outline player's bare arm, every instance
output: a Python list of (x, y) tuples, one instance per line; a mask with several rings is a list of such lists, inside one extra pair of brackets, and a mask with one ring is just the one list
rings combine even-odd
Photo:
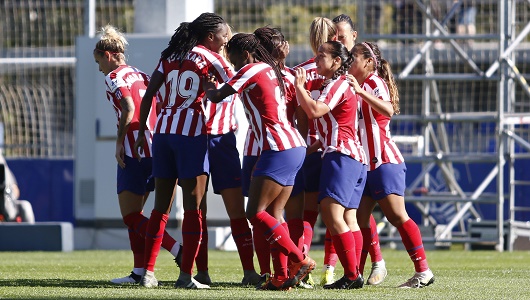
[(123, 144), (130, 125), (133, 118), (135, 108), (133, 100), (131, 97), (123, 97), (120, 101), (121, 111), (121, 115), (118, 128), (117, 135), (115, 157), (118, 164), (121, 168), (125, 168), (124, 158), (125, 152)]
[(216, 88), (216, 80), (215, 76), (211, 75), (203, 80), (203, 88), (205, 91), (206, 97), (211, 101), (215, 103), (219, 103), (220, 102), (227, 97), (237, 92), (229, 85), (225, 84), (219, 89)]
[(387, 101), (384, 101), (377, 97), (369, 93), (361, 87), (356, 79), (353, 75), (349, 74), (348, 73), (347, 78), (348, 82), (355, 92), (357, 94), (365, 101), (375, 110), (379, 113), (385, 116), (390, 117), (394, 114), (394, 110), (391, 102)]
[(304, 85), (306, 80), (306, 70), (300, 67), (295, 69), (295, 86), (297, 98), (300, 103), (300, 105), (310, 119), (318, 118), (324, 115), (330, 111), (328, 106), (322, 102), (313, 100), (310, 95), (308, 91), (306, 90)]
[(146, 122), (150, 111), (153, 98), (156, 94), (164, 82), (164, 75), (156, 70), (152, 74), (151, 78), (141, 102), (140, 108), (139, 127), (138, 136), (135, 142), (133, 150), (135, 156), (138, 160), (142, 159), (139, 151), (142, 151), (142, 148), (145, 143), (145, 138)]

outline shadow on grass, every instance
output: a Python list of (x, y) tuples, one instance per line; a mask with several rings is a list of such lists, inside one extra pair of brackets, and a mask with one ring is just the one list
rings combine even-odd
[[(247, 289), (245, 288), (255, 289), (255, 287), (253, 286), (244, 286), (240, 284), (242, 283), (232, 282), (213, 282), (210, 286), (211, 289), (233, 289), (242, 288)], [(175, 283), (175, 281), (159, 281), (159, 285), (164, 288), (173, 288)]]
[(221, 289), (227, 288), (232, 289), (236, 288), (245, 289), (255, 289), (255, 287), (251, 285), (247, 286), (243, 286), (241, 283), (233, 282), (214, 282), (209, 286), (212, 288), (223, 288)]
[(53, 279), (9, 279), (5, 280), (0, 278), (0, 286), (9, 286), (14, 287), (18, 286), (33, 287), (57, 287), (80, 288), (105, 288), (128, 287), (133, 287), (136, 286), (131, 284), (127, 285), (119, 285), (113, 284), (108, 281), (102, 280), (75, 280)]
[[(106, 280), (76, 280), (54, 279), (0, 279), (0, 286), (7, 287), (54, 287), (77, 288), (136, 288), (141, 287), (137, 284), (127, 284), (119, 285), (113, 284)], [(254, 286), (243, 286), (239, 283), (231, 282), (214, 282), (211, 286), (211, 288), (220, 289), (233, 289), (235, 288), (254, 289)], [(175, 281), (161, 281), (160, 284), (162, 288), (173, 288)]]

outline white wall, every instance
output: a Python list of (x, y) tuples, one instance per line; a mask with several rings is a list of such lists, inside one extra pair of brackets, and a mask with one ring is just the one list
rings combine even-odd
[[(76, 93), (76, 149), (75, 172), (75, 215), (77, 220), (90, 220), (121, 219), (116, 194), (116, 163), (114, 157), (114, 146), (116, 134), (116, 117), (112, 108), (105, 95), (104, 75), (98, 71), (98, 67), (93, 58), (92, 51), (98, 38), (78, 37), (76, 47), (77, 64)], [(127, 53), (128, 57), (128, 64), (135, 66), (150, 75), (156, 66), (160, 53), (167, 45), (170, 36), (136, 35), (128, 35), (129, 45)], [(208, 220), (228, 220), (222, 199), (217, 195), (213, 195), (213, 190), (210, 186), (208, 196)], [(238, 102), (239, 121), (243, 130), (238, 133), (238, 142), (241, 154), (247, 125), (241, 104)], [(172, 210), (173, 216), (181, 217), (182, 211), (178, 206), (182, 203), (178, 194), (176, 201), (177, 207)], [(154, 199), (152, 195), (146, 205), (145, 213), (148, 215), (152, 209)], [(86, 187), (88, 182), (93, 182), (93, 191)]]
[(204, 12), (213, 12), (214, 7), (213, 0), (151, 0), (149, 1), (135, 1), (135, 24), (134, 22), (135, 33), (158, 33), (171, 36), (182, 21), (191, 21)]
[[(114, 159), (114, 144), (116, 133), (116, 118), (110, 103), (106, 100), (103, 74), (99, 72), (92, 55), (97, 38), (78, 37), (76, 47), (77, 68), (76, 73), (76, 149), (75, 172), (75, 215), (77, 220), (94, 220), (121, 219), (116, 194), (116, 163)], [(213, 12), (213, 0), (200, 0), (200, 5), (194, 0), (151, 0), (151, 1), (135, 1), (135, 34), (128, 36), (129, 45), (127, 53), (128, 63), (150, 74), (154, 70), (161, 51), (166, 47), (172, 34), (182, 21), (192, 21), (203, 12)], [(208, 197), (209, 212), (208, 217), (213, 220), (228, 220), (221, 198), (209, 192)], [(172, 213), (180, 219), (182, 215), (180, 190), (175, 201), (177, 206)], [(154, 197), (151, 195), (145, 209), (146, 214), (150, 213)], [(242, 128), (246, 129), (246, 120), (242, 120), (245, 124)]]

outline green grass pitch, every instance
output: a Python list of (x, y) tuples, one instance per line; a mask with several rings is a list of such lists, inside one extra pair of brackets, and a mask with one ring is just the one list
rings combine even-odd
[[(174, 289), (173, 284), (178, 275), (178, 270), (168, 252), (161, 252), (158, 258), (155, 274), (164, 286), (154, 289), (146, 289), (136, 285), (117, 286), (110, 283), (110, 278), (126, 276), (132, 269), (132, 255), (129, 251), (115, 250), (59, 252), (0, 252), (0, 299), (460, 299), (530, 299), (530, 251), (505, 252), (485, 251), (441, 250), (427, 252), (429, 263), (437, 279), (433, 285), (420, 289), (396, 289), (397, 286), (413, 275), (413, 266), (405, 251), (382, 248), (389, 275), (381, 286), (366, 286), (361, 290), (326, 291), (319, 286), (312, 290), (294, 289), (288, 292), (258, 291), (251, 287), (241, 287), (242, 271), (237, 252), (209, 251), (209, 269), (211, 277), (214, 282), (210, 290), (188, 290)], [(309, 255), (317, 261), (317, 267), (313, 273), (316, 282), (320, 279), (323, 254), (322, 250), (312, 250)], [(337, 278), (343, 274), (339, 263), (336, 271)], [(365, 274), (369, 274), (369, 261)]]

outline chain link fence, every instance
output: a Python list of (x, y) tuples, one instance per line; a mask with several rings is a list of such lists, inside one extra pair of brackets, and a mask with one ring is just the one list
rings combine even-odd
[[(215, 0), (215, 10), (238, 32), (249, 32), (264, 25), (279, 26), (292, 46), (287, 65), (293, 66), (313, 56), (308, 43), (309, 25), (314, 17), (321, 16), (332, 18), (342, 13), (350, 15), (356, 24), (361, 39), (378, 43), (385, 57), (392, 65), (400, 90), (402, 119), (396, 118), (392, 129), (395, 135), (406, 136), (421, 135), (421, 124), (405, 117), (422, 115), (425, 84), (435, 85), (438, 112), (433, 106), (432, 112), (461, 113), (496, 113), (497, 84), (495, 80), (486, 80), (481, 74), (498, 59), (499, 13), (498, 1), (444, 1), (438, 0), (422, 1), (270, 0), (253, 1), (243, 0)], [(73, 157), (75, 140), (74, 134), (75, 62), (75, 38), (84, 34), (84, 15), (86, 0), (2, 0), (0, 6), (0, 122), (4, 124), (4, 153), (10, 157)], [(495, 151), (495, 124), (490, 121), (443, 124), (452, 151), (473, 153)], [(96, 0), (96, 29), (111, 23), (127, 33), (133, 33), (135, 8), (133, 0)], [(516, 5), (509, 14), (514, 16), (511, 26), (514, 35), (520, 33), (530, 21), (530, 1), (515, 1)], [(530, 49), (527, 36), (513, 52), (514, 61), (524, 78), (528, 78)], [(524, 87), (513, 86), (517, 101), (512, 104), (515, 112), (530, 112), (529, 96)], [(418, 63), (412, 68), (407, 76), (401, 76), (406, 66), (420, 53), (427, 43), (431, 43)], [(429, 83), (414, 79), (414, 75), (422, 76), (428, 72), (441, 78)], [(529, 139), (528, 126), (517, 127), (522, 138)], [(431, 14), (444, 31), (435, 33), (438, 27), (427, 17)], [(453, 42), (460, 46), (466, 57), (454, 48)], [(464, 27), (464, 20), (473, 21), (472, 27)], [(466, 74), (470, 76), (465, 80), (457, 80)], [(452, 42), (447, 35), (457, 36)]]

